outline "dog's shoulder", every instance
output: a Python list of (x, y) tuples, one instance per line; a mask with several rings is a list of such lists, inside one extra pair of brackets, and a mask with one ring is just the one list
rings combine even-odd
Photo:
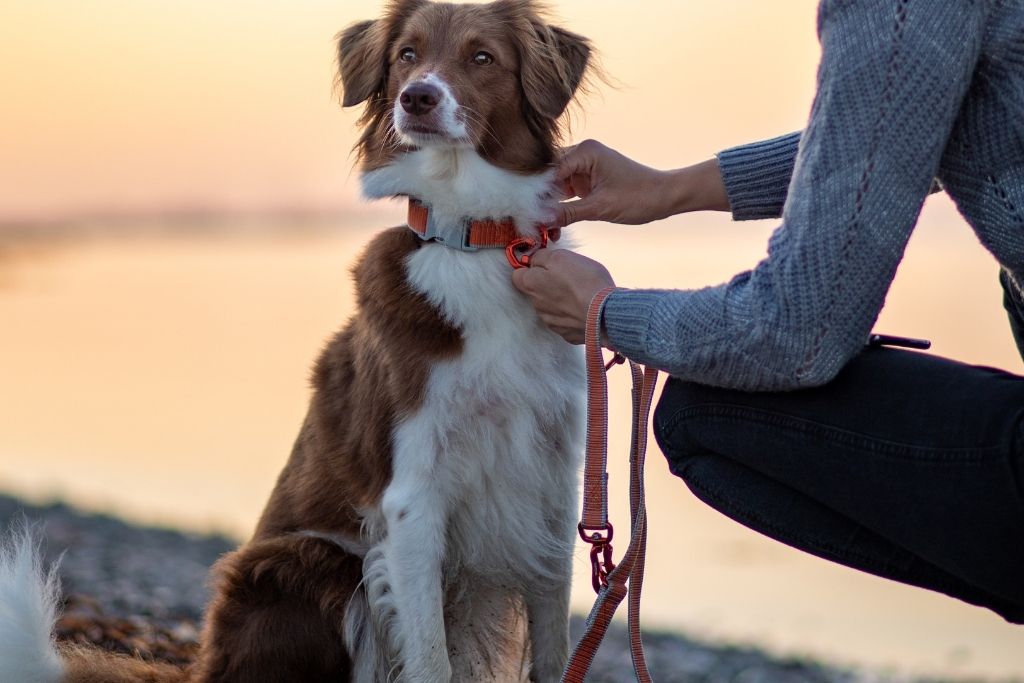
[(357, 327), (362, 335), (372, 337), (374, 345), (382, 345), (392, 352), (403, 355), (413, 353), (432, 360), (452, 356), (461, 349), (462, 340), (461, 331), (444, 314), (408, 281), (408, 258), (425, 245), (408, 227), (400, 226), (382, 231), (372, 239), (353, 269), (357, 293), (358, 311), (351, 324)]

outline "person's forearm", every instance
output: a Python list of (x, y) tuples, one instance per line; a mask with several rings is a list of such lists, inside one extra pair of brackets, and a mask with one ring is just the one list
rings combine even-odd
[(730, 208), (725, 186), (717, 158), (713, 158), (688, 167), (666, 172), (666, 184), (672, 198), (672, 215), (682, 213), (701, 211), (729, 211)]

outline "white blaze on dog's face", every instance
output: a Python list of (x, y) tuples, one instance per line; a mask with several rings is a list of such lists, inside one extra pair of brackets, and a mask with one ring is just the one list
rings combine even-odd
[[(474, 108), (463, 103), (468, 97), (457, 98), (448, 82), (434, 71), (428, 71), (405, 82), (399, 89), (399, 95), (394, 105), (393, 116), (395, 130), (406, 144), (419, 147), (435, 145), (449, 146), (473, 143), (477, 135), (471, 135), (467, 120), (472, 120)], [(401, 63), (411, 65), (416, 59), (416, 52), (411, 48), (403, 48)], [(487, 53), (481, 52), (483, 58), (490, 59)]]
[(417, 0), (396, 0), (388, 6), (384, 19), (358, 24), (343, 32), (339, 41), (340, 68), (345, 107), (367, 101), (364, 135), (358, 146), (365, 168), (377, 168), (405, 149), (438, 146), (475, 148), (483, 158), (509, 170), (534, 171), (552, 162), (558, 121), (583, 78), (591, 52), (586, 39), (546, 24), (531, 0), (504, 0), (482, 5), (458, 5)]

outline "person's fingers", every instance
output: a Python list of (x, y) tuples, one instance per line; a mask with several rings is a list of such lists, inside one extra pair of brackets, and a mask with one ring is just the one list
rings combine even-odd
[(533, 254), (530, 261), (530, 267), (514, 269), (512, 273), (512, 283), (522, 293), (531, 298), (545, 290), (544, 282), (548, 275), (543, 264), (547, 262), (549, 253), (554, 250), (541, 249)]
[(575, 197), (584, 198), (591, 194), (596, 179), (588, 173), (577, 173), (570, 176), (563, 187), (564, 196), (568, 199)]
[(561, 160), (573, 153), (579, 146), (577, 142), (577, 144), (561, 147), (557, 148), (556, 152), (557, 158), (557, 163), (561, 163)]
[(589, 176), (592, 172), (596, 159), (595, 153), (599, 143), (589, 140), (566, 149), (558, 161), (554, 180), (559, 183), (567, 183), (573, 175), (584, 175)]
[[(529, 295), (531, 290), (529, 281), (531, 277), (530, 268), (519, 268), (512, 271), (512, 283), (521, 293)], [(543, 250), (537, 254), (533, 256), (535, 257), (544, 251)]]
[(584, 198), (573, 201), (563, 202), (557, 205), (556, 210), (556, 217), (553, 225), (559, 228), (567, 226), (580, 221), (599, 219), (599, 213), (594, 201), (588, 198)]
[(578, 153), (574, 147), (559, 159), (555, 171), (554, 182), (559, 185), (568, 186), (571, 177), (585, 169), (586, 165), (585, 161), (582, 155)]
[(529, 268), (521, 269), (516, 273), (513, 273), (514, 278), (520, 272), (534, 270), (538, 271), (547, 269), (549, 263), (551, 258), (552, 254), (559, 250), (553, 249), (540, 249), (531, 256)]

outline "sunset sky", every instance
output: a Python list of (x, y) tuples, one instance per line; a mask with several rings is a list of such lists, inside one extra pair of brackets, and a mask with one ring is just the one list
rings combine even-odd
[[(380, 14), (382, 0), (218, 1), (105, 0), (85, 3), (74, 0), (16, 0), (6, 6), (0, 28), (0, 219), (65, 217), (99, 212), (130, 213), (183, 209), (234, 210), (347, 208), (356, 196), (348, 153), (354, 138), (355, 111), (342, 112), (332, 91), (335, 33), (345, 25)], [(585, 117), (575, 126), (575, 138), (596, 137), (655, 166), (679, 166), (708, 156), (723, 147), (800, 128), (809, 110), (817, 56), (814, 0), (705, 2), (592, 0), (562, 0), (550, 3), (564, 25), (593, 39), (616, 86), (604, 86), (584, 102)]]

